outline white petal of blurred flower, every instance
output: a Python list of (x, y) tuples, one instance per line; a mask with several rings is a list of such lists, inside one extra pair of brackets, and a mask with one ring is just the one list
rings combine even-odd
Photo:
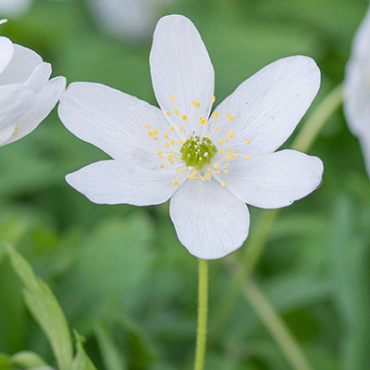
[(65, 126), (78, 137), (100, 148), (114, 158), (89, 165), (67, 176), (68, 183), (95, 203), (106, 204), (126, 203), (139, 206), (159, 204), (171, 198), (170, 215), (181, 243), (195, 256), (204, 259), (220, 258), (239, 248), (247, 237), (249, 228), (249, 212), (245, 203), (264, 208), (275, 208), (287, 206), (312, 192), (322, 181), (323, 165), (320, 159), (292, 150), (276, 151), (291, 134), (316, 95), (320, 84), (320, 72), (314, 61), (308, 57), (298, 56), (281, 59), (267, 66), (244, 82), (210, 114), (214, 100), (214, 70), (205, 47), (197, 30), (187, 18), (177, 15), (163, 17), (156, 27), (150, 58), (150, 63), (153, 86), (160, 109), (136, 98), (100, 84), (78, 82), (71, 84), (62, 95), (58, 113)]
[(0, 37), (0, 146), (3, 146), (21, 138), (33, 131), (38, 125), (50, 112), (53, 109), (66, 85), (66, 81), (64, 77), (59, 77), (49, 80), (51, 73), (51, 65), (42, 61), (41, 57), (33, 51), (27, 48), (14, 44), (7, 37)]
[(358, 136), (364, 155), (367, 171), (370, 178), (370, 6), (367, 13), (358, 30), (354, 38), (351, 55), (346, 67), (344, 86), (344, 111), (348, 125), (353, 134)]
[(88, 5), (95, 20), (100, 26), (115, 37), (131, 39), (132, 40), (140, 40), (148, 38), (152, 32), (156, 21), (162, 8), (176, 0), (89, 0), (86, 4)]
[(20, 16), (24, 14), (30, 9), (32, 2), (32, 0), (0, 0), (0, 15), (3, 16), (11, 18), (14, 17)]

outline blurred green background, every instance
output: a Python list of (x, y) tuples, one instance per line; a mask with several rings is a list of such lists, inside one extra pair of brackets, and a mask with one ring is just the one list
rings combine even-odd
[[(154, 207), (138, 208), (126, 205), (108, 206), (93, 204), (67, 185), (64, 179), (66, 174), (107, 156), (98, 149), (77, 139), (63, 127), (54, 110), (38, 129), (23, 139), (0, 149), (0, 240), (9, 241), (23, 254), (56, 295), (72, 328), (77, 329), (86, 339), (85, 347), (98, 369), (117, 370), (108, 347), (118, 355), (121, 369), (150, 370), (191, 369), (193, 360), (197, 307), (197, 262), (178, 241), (168, 214), (168, 204)], [(370, 282), (369, 278), (370, 216), (370, 186), (358, 141), (349, 133), (341, 109), (330, 118), (309, 152), (324, 160), (325, 170), (322, 186), (310, 196), (281, 211), (272, 229), (264, 253), (253, 274), (264, 293), (299, 343), (313, 369), (326, 370), (368, 370), (370, 366)], [(313, 57), (322, 71), (322, 87), (307, 116), (333, 88), (343, 80), (345, 65), (350, 53), (352, 38), (365, 13), (368, 3), (364, 0), (203, 0), (177, 0), (155, 9), (151, 29), (162, 14), (182, 13), (193, 21), (203, 38), (215, 69), (217, 102), (222, 101), (243, 81), (265, 65), (281, 57), (299, 54)], [(100, 82), (156, 104), (151, 84), (148, 60), (152, 31), (140, 38), (112, 36), (98, 26), (88, 2), (35, 0), (27, 13), (10, 19), (0, 30), (1, 34), (36, 51), (53, 66), (53, 76), (65, 75), (69, 83), (75, 81)], [(291, 368), (285, 357), (245, 298), (241, 298), (237, 303), (221, 334), (208, 345), (206, 370), (283, 370)], [(0, 254), (0, 351), (9, 354), (26, 349), (35, 351), (53, 364), (52, 353), (44, 335), (29, 314), (23, 302), (20, 284), (7, 259)], [(210, 262), (210, 316), (232, 279), (224, 263), (243, 252), (243, 247), (228, 258)], [(251, 213), (251, 233), (262, 211), (249, 206)]]

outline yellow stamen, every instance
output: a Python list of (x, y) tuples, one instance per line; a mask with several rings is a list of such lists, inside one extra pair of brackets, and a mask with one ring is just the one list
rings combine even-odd
[(221, 183), (222, 188), (223, 187), (226, 187), (226, 185), (224, 181), (223, 183)]
[(237, 158), (241, 157), (240, 156), (240, 153), (236, 153), (235, 156)]
[(143, 126), (147, 129), (150, 129), (150, 125), (146, 124)]
[(222, 172), (219, 170), (217, 170), (215, 171), (216, 175), (218, 175)]
[(184, 143), (182, 140), (178, 140), (178, 143), (181, 145), (185, 144)]
[(228, 161), (231, 161), (233, 157), (234, 154), (232, 153), (231, 152), (228, 156)]
[(153, 137), (153, 132), (149, 131), (148, 130), (148, 135), (151, 137)]
[(163, 136), (166, 140), (168, 137), (169, 137), (167, 133), (164, 133)]
[(214, 168), (217, 168), (215, 169), (219, 168), (219, 164), (217, 161), (214, 165)]
[(206, 123), (206, 119), (202, 116), (201, 118), (200, 116), (200, 122), (204, 125)]
[(158, 132), (156, 128), (154, 130), (153, 128), (153, 133), (156, 137), (158, 134)]
[(213, 103), (214, 103), (216, 99), (214, 95), (211, 97), (212, 104)]
[(225, 154), (225, 150), (224, 149), (220, 151), (221, 156), (222, 155)]
[(246, 142), (246, 144), (250, 144), (251, 142), (252, 141), (248, 139)]
[(165, 147), (168, 148), (169, 148), (169, 143), (167, 142), (165, 142)]
[(218, 131), (220, 131), (220, 126), (218, 124), (215, 129)]
[(229, 163), (227, 161), (224, 166), (226, 169), (229, 165)]
[(170, 116), (170, 112), (168, 111), (166, 111), (166, 115), (169, 116)]
[(174, 127), (172, 126), (170, 126), (170, 130), (171, 132), (174, 131)]
[(187, 116), (186, 115), (182, 115), (182, 118), (184, 121), (187, 120)]
[(217, 118), (219, 114), (216, 110), (213, 114), (214, 118)]
[(246, 156), (245, 159), (249, 161), (251, 160), (251, 157), (250, 156)]
[(164, 168), (164, 166), (161, 162), (160, 167), (163, 168)]
[(175, 103), (176, 101), (175, 97), (173, 96), (170, 97), (172, 102)]

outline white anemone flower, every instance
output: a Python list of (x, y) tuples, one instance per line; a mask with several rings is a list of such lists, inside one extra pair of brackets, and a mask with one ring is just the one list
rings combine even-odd
[(71, 84), (62, 96), (59, 108), (59, 115), (65, 126), (78, 137), (99, 147), (113, 158), (91, 164), (66, 176), (67, 182), (93, 202), (101, 204), (114, 204), (125, 203), (140, 206), (160, 204), (170, 199), (170, 215), (181, 243), (195, 256), (202, 259), (214, 259), (223, 257), (241, 246), (248, 234), (250, 219), (246, 203), (260, 208), (273, 208), (284, 207), (312, 192), (321, 182), (323, 167), (321, 159), (292, 150), (275, 151), (291, 134), (317, 93), (320, 82), (319, 69), (311, 58), (300, 56), (281, 59), (267, 66), (243, 83), (210, 114), (214, 100), (214, 70), (205, 47), (196, 28), (187, 18), (177, 15), (163, 17), (157, 24), (150, 56), (151, 76), (156, 97), (161, 109), (121, 92), (99, 84), (79, 82)]
[(59, 77), (49, 80), (51, 73), (51, 64), (42, 61), (39, 55), (30, 49), (14, 44), (7, 37), (0, 37), (0, 147), (20, 139), (35, 129), (38, 125), (50, 112), (56, 104), (63, 90), (65, 89), (66, 81), (64, 77)]
[(370, 178), (370, 6), (368, 11), (357, 32), (354, 39), (351, 55), (346, 67), (346, 71), (344, 83), (344, 111), (348, 125), (353, 134), (358, 137), (363, 151), (368, 174)]

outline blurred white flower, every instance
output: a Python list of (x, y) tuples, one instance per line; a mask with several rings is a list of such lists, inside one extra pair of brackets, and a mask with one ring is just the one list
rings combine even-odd
[(24, 14), (28, 11), (31, 6), (32, 0), (0, 0), (0, 14), (1, 16), (5, 16), (10, 18), (23, 15)]
[(316, 95), (320, 84), (320, 72), (314, 61), (308, 57), (298, 56), (281, 59), (267, 66), (243, 83), (210, 114), (214, 98), (214, 70), (205, 47), (195, 26), (186, 17), (174, 15), (162, 18), (156, 27), (150, 59), (153, 86), (160, 109), (129, 95), (99, 84), (78, 82), (71, 84), (62, 95), (58, 113), (65, 126), (78, 137), (97, 146), (114, 158), (89, 165), (67, 176), (67, 182), (95, 203), (106, 204), (126, 203), (139, 206), (159, 204), (171, 198), (170, 215), (181, 243), (195, 256), (204, 259), (220, 258), (240, 247), (247, 237), (249, 228), (249, 213), (246, 203), (263, 208), (277, 208), (287, 206), (313, 191), (321, 182), (323, 167), (321, 160), (293, 150), (276, 151), (291, 134)]
[(51, 73), (51, 65), (42, 61), (41, 57), (33, 51), (27, 48), (14, 44), (7, 37), (0, 37), (0, 146), (3, 146), (21, 138), (33, 131), (37, 126), (50, 112), (58, 101), (60, 95), (65, 88), (66, 82), (65, 77), (59, 77), (49, 80)]
[(123, 37), (134, 40), (144, 39), (150, 36), (153, 30), (155, 23), (162, 8), (176, 0), (90, 0), (86, 2), (89, 7), (95, 20), (101, 27), (114, 36), (122, 38)]
[[(27, 12), (31, 7), (33, 0), (0, 0), (0, 16), (5, 17), (13, 18), (22, 16), (27, 13)], [(56, 0), (59, 1), (64, 1), (62, 0)]]
[(365, 162), (368, 174), (370, 178), (370, 7), (366, 15), (359, 28), (354, 38), (351, 55), (346, 67), (344, 86), (344, 111), (348, 125), (353, 134), (358, 137), (364, 154)]

